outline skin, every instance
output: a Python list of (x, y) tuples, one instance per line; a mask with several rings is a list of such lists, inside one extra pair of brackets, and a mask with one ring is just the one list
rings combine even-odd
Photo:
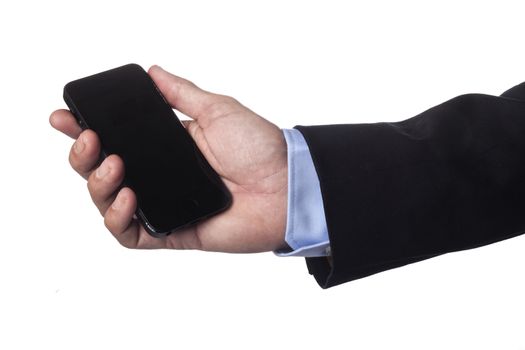
[(118, 189), (124, 177), (125, 168), (120, 156), (111, 155), (99, 164), (100, 143), (96, 133), (91, 130), (82, 131), (70, 111), (61, 109), (53, 112), (50, 117), (50, 124), (59, 131), (75, 139), (69, 154), (69, 161), (73, 169), (86, 179), (89, 192), (93, 201), (103, 216), (105, 225), (122, 246), (129, 248), (150, 249), (194, 249), (235, 253), (264, 252), (285, 247), (284, 237), (286, 225), (287, 195), (287, 148), (282, 131), (275, 125), (259, 116), (231, 97), (204, 91), (191, 82), (167, 72), (157, 66), (152, 66), (148, 72), (170, 105), (193, 119), (182, 122), (210, 164), (218, 173), (232, 194), (233, 202), (229, 209), (198, 224), (163, 238), (152, 238), (133, 216), (137, 205), (135, 193), (129, 188)]

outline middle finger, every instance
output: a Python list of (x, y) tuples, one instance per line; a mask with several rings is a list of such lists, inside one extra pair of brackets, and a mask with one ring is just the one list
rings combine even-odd
[(108, 208), (114, 200), (117, 192), (124, 178), (124, 165), (120, 157), (116, 155), (111, 155), (106, 158), (96, 170), (92, 172), (88, 179), (88, 190), (95, 204), (103, 216), (105, 214)]

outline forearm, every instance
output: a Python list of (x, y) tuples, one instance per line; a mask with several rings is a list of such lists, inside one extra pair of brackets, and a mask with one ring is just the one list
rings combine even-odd
[(415, 117), (398, 123), (387, 123), (298, 127), (308, 143), (320, 182), (332, 251), (333, 265), (329, 264), (326, 258), (307, 258), (310, 271), (322, 286), (326, 287), (445, 253), (484, 245), (520, 234), (525, 230), (525, 204), (522, 199), (525, 195), (525, 138), (525, 103), (517, 99), (482, 95), (465, 95), (450, 100)]

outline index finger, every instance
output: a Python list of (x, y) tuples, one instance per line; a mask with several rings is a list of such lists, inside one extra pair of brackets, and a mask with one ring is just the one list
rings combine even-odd
[(77, 139), (81, 132), (82, 132), (82, 128), (78, 124), (75, 118), (70, 111), (64, 109), (60, 109), (55, 111), (50, 115), (49, 120), (51, 126), (72, 138)]

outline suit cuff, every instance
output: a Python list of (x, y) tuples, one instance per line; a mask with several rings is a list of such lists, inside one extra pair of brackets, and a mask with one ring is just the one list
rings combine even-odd
[(293, 129), (282, 129), (286, 140), (288, 153), (288, 191), (287, 224), (285, 236), (285, 240), (291, 249), (287, 251), (281, 250), (273, 252), (279, 256), (290, 256), (317, 257), (330, 255), (330, 245), (319, 180), (306, 142), (300, 131)]

